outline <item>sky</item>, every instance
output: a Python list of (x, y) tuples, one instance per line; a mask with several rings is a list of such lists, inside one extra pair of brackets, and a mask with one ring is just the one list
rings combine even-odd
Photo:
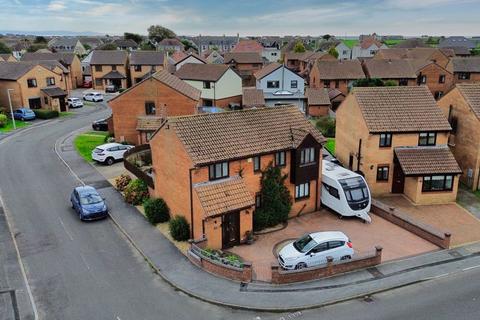
[(412, 36), (421, 35), (453, 35), (480, 36), (480, 0), (288, 0), (135, 0), (0, 0), (0, 30), (96, 32), (102, 34), (119, 35), (129, 31), (146, 35), (148, 26), (158, 24), (168, 27), (180, 35), (234, 35), (238, 33), (242, 36), (255, 35), (315, 35), (331, 34), (339, 36), (353, 36), (372, 33)]

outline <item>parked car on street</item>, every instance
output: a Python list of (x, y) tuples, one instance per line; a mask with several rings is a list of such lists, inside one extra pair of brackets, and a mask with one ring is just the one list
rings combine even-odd
[(290, 270), (307, 268), (327, 263), (327, 257), (332, 257), (333, 261), (346, 260), (351, 259), (354, 254), (354, 250), (352, 244), (348, 238), (344, 233), (337, 231), (330, 231), (328, 232), (319, 232), (307, 234), (295, 241), (288, 244), (279, 251), (278, 258), (279, 264), (285, 269)]
[(71, 195), (71, 199), (72, 208), (76, 211), (81, 221), (88, 220), (95, 220), (107, 217), (108, 215), (108, 208), (103, 198), (99, 194), (95, 188), (90, 186), (82, 186), (74, 188), (74, 189)]
[(102, 94), (98, 92), (89, 92), (85, 94), (84, 93), (83, 100), (87, 101), (91, 101), (96, 102), (103, 101), (104, 99), (103, 94)]
[(108, 123), (107, 119), (100, 119), (93, 122), (92, 125), (93, 130), (98, 131), (108, 131)]
[(114, 93), (118, 91), (118, 88), (114, 85), (107, 85), (105, 88), (105, 92), (110, 93)]
[(78, 98), (72, 97), (67, 99), (67, 104), (69, 108), (79, 108), (83, 107), (83, 102)]
[(19, 108), (13, 112), (14, 119), (19, 120), (25, 121), (26, 120), (34, 120), (36, 117), (35, 113), (30, 109), (26, 108)]
[(92, 81), (90, 80), (84, 80), (83, 83), (82, 87), (85, 88), (91, 88), (92, 86)]
[(107, 164), (108, 165), (112, 165), (116, 161), (123, 160), (123, 156), (126, 151), (134, 147), (135, 146), (129, 145), (125, 145), (118, 143), (108, 143), (99, 146), (95, 148), (92, 152), (92, 159), (98, 162)]

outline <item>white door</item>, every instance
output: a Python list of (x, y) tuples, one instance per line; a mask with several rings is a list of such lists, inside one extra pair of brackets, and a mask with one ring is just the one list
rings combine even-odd
[(322, 264), (324, 264), (327, 262), (325, 253), (328, 251), (328, 242), (324, 242), (319, 244), (314, 248), (310, 251), (309, 256), (307, 260), (307, 264), (310, 268), (310, 266), (314, 266)]

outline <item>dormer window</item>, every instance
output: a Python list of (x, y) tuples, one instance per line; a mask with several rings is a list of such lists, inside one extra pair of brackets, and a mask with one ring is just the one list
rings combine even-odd
[(421, 146), (435, 146), (436, 144), (436, 132), (423, 132), (419, 134), (419, 138), (418, 145)]
[(300, 164), (304, 165), (305, 164), (310, 164), (315, 162), (315, 148), (311, 147), (309, 148), (307, 148), (301, 149), (300, 156)]
[(222, 163), (217, 163), (209, 165), (209, 180), (215, 180), (225, 178), (229, 176), (229, 173), (228, 162), (220, 162)]

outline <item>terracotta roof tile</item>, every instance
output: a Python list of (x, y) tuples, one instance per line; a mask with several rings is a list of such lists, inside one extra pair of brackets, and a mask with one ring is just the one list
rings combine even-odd
[(243, 88), (242, 97), (242, 104), (243, 106), (248, 108), (265, 106), (265, 102), (263, 90), (262, 89), (250, 88)]
[(306, 90), (307, 102), (308, 100), (308, 105), (331, 105), (330, 101), (328, 89), (324, 88), (307, 88)]
[(254, 52), (262, 54), (263, 50), (263, 46), (255, 40), (240, 40), (231, 51), (231, 52), (235, 53), (244, 52)]
[(167, 70), (159, 71), (152, 75), (152, 77), (172, 88), (186, 96), (194, 100), (200, 100), (201, 91), (195, 88), (187, 83), (176, 76), (171, 74)]
[(238, 176), (235, 176), (230, 178), (220, 180), (201, 183), (193, 186), (204, 212), (205, 217), (210, 217), (250, 207), (254, 205), (254, 197), (248, 190), (242, 178)]
[(467, 102), (470, 106), (477, 117), (480, 118), (480, 83), (464, 83), (460, 84), (457, 84), (456, 86)]
[(399, 86), (397, 87), (357, 87), (353, 89), (353, 94), (357, 101), (370, 132), (407, 132), (430, 131), (450, 131), (451, 127), (445, 116), (441, 110), (437, 105), (427, 86)]
[(440, 174), (458, 174), (462, 172), (458, 164), (448, 146), (436, 146), (432, 147), (399, 147), (395, 148), (395, 153), (402, 169), (405, 175), (417, 175)]
[(296, 106), (292, 106), (281, 107), (250, 109), (219, 113), (203, 114), (179, 117), (172, 117), (168, 119), (169, 127), (173, 128), (184, 145), (194, 164), (200, 165), (232, 159), (239, 159), (258, 154), (267, 153), (295, 148), (296, 141), (291, 129), (301, 130), (312, 135), (321, 144), (325, 140), (319, 132), (305, 117)]
[(186, 58), (188, 55), (182, 51), (177, 51), (170, 55), (170, 57), (173, 61), (174, 59), (174, 62), (178, 62)]
[(340, 79), (353, 80), (366, 78), (361, 65), (360, 61), (356, 60), (318, 60), (315, 64), (319, 71), (319, 75), (320, 79), (333, 80)]
[(224, 59), (225, 63), (228, 63), (233, 60), (237, 63), (263, 63), (263, 60), (260, 54), (256, 52), (231, 52), (229, 53), (225, 53)]
[(412, 65), (407, 60), (401, 59), (392, 60), (390, 59), (369, 59), (364, 62), (365, 67), (368, 74), (371, 78), (390, 79), (396, 79), (405, 78), (416, 79), (416, 73)]
[(282, 67), (282, 65), (278, 63), (274, 62), (264, 66), (263, 68), (259, 70), (254, 73), (254, 77), (258, 80), (259, 80), (266, 76), (270, 74), (281, 67)]
[(424, 48), (418, 47), (416, 48), (396, 48), (380, 49), (374, 57), (374, 59), (418, 59), (429, 60), (432, 55), (437, 51), (443, 54), (448, 57), (452, 57), (455, 55), (452, 49)]
[(361, 41), (360, 45), (362, 49), (367, 49), (371, 46), (375, 44), (379, 49), (383, 44), (379, 41), (372, 37), (367, 37), (369, 38), (366, 38), (362, 41)]
[(162, 122), (162, 118), (157, 116), (138, 116), (137, 119), (137, 123), (136, 130), (143, 131), (156, 131), (161, 126)]
[(221, 64), (202, 64), (186, 63), (174, 74), (178, 77), (183, 80), (188, 80), (211, 81), (218, 81), (229, 68), (229, 66)]

